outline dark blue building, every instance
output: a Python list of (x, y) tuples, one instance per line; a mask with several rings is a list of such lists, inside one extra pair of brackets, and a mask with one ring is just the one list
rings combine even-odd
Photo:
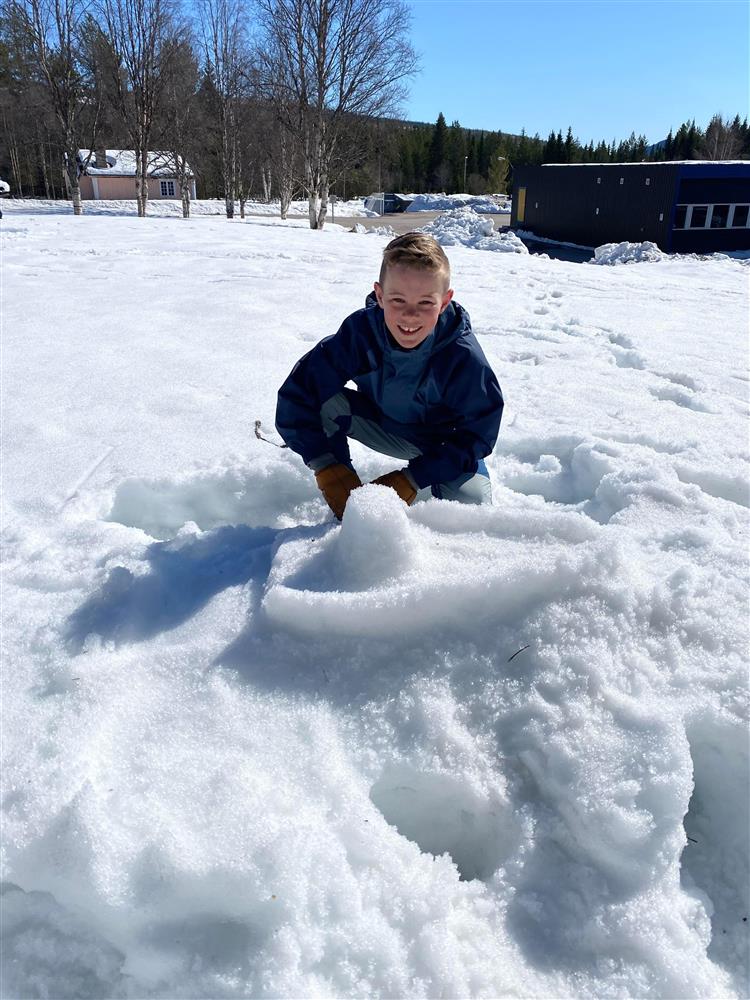
[(537, 236), (591, 246), (624, 241), (634, 242), (653, 241), (664, 251), (705, 253), (750, 249), (750, 161), (688, 161), (614, 164), (553, 164), (515, 168), (511, 228), (531, 231)]

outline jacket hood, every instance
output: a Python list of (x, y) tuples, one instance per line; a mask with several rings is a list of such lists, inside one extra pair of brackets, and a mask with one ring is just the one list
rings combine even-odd
[[(452, 300), (440, 316), (434, 330), (432, 354), (452, 343), (471, 330), (470, 320), (468, 314), (460, 304)], [(392, 349), (390, 340), (384, 323), (384, 312), (378, 304), (373, 290), (367, 295), (365, 309), (371, 325), (386, 349)]]

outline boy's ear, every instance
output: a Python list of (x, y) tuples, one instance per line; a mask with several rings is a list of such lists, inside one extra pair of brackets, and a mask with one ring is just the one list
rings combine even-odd
[(440, 311), (441, 315), (444, 310), (445, 310), (452, 299), (454, 294), (453, 289), (448, 289), (444, 294), (441, 303)]
[(377, 280), (374, 284), (374, 290), (378, 304), (383, 309), (383, 292), (382, 287)]

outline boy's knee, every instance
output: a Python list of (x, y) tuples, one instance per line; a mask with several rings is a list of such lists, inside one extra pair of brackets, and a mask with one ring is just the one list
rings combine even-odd
[(343, 391), (334, 395), (323, 404), (320, 411), (324, 431), (329, 438), (343, 429), (339, 421), (343, 418), (349, 422), (351, 418), (351, 407), (348, 399)]
[(484, 504), (492, 504), (492, 489), (490, 480), (487, 474), (479, 472), (460, 484), (452, 483), (438, 486), (435, 494), (442, 499), (452, 500), (463, 503), (479, 505)]

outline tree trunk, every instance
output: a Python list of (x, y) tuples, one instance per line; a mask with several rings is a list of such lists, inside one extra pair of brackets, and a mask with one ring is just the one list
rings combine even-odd
[(65, 177), (67, 190), (72, 202), (73, 211), (74, 215), (79, 216), (83, 214), (83, 212), (80, 189), (78, 164), (77, 159), (77, 149), (74, 143), (68, 142), (68, 147), (65, 162)]
[(49, 200), (51, 197), (49, 177), (44, 141), (37, 129), (37, 133), (39, 138), (39, 157), (42, 173), (45, 192), (45, 198)]
[(270, 165), (268, 164), (261, 166), (261, 180), (263, 192), (263, 199), (266, 204), (270, 203), (271, 197), (272, 174)]
[(323, 229), (326, 220), (329, 196), (329, 185), (327, 176), (325, 174), (321, 183), (321, 194), (320, 207), (318, 213), (318, 224), (317, 228)]

